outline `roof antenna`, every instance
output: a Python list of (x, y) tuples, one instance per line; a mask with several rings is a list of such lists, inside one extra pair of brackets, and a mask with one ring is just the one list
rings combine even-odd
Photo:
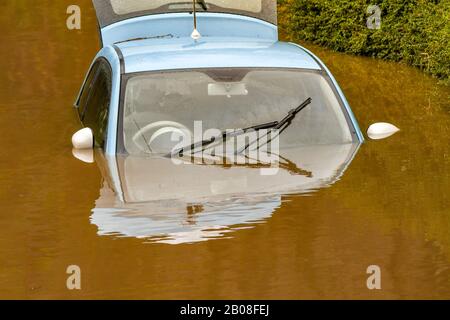
[(194, 29), (191, 35), (191, 38), (195, 40), (199, 40), (202, 37), (200, 33), (198, 32), (197, 27), (197, 21), (196, 8), (197, 0), (193, 0), (193, 6), (194, 24)]

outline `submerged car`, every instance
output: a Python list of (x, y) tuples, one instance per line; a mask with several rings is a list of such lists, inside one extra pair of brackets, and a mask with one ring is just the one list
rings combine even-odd
[[(99, 235), (134, 236), (171, 244), (202, 241), (220, 236), (237, 227), (267, 219), (281, 204), (283, 195), (308, 193), (331, 185), (341, 177), (355, 155), (364, 139), (344, 94), (327, 68), (314, 54), (299, 45), (278, 41), (276, 0), (212, 0), (208, 1), (164, 0), (93, 0), (98, 19), (102, 48), (94, 59), (75, 104), (76, 111), (84, 128), (73, 135), (74, 156), (86, 162), (93, 162), (95, 157), (104, 178), (104, 185), (92, 213), (91, 222), (98, 226)], [(237, 141), (244, 135), (244, 148), (239, 148)], [(259, 151), (255, 160), (249, 157), (249, 151)], [(255, 140), (247, 139), (247, 133), (258, 133)], [(232, 153), (224, 150), (231, 140)], [(380, 134), (379, 127), (374, 126), (372, 134)], [(262, 161), (260, 155), (264, 155), (272, 161)]]
[(282, 120), (287, 114), (307, 99), (311, 101), (305, 109), (289, 122), (289, 126), (280, 137), (280, 147), (305, 144), (362, 143), (364, 139), (356, 120), (340, 88), (327, 68), (315, 55), (298, 45), (278, 41), (276, 0), (244, 0), (179, 1), (173, 0), (145, 1), (93, 0), (99, 23), (102, 48), (94, 59), (75, 104), (78, 115), (85, 128), (73, 136), (74, 149), (100, 148), (108, 155), (123, 154), (138, 155), (167, 153), (175, 147), (169, 136), (176, 131), (193, 133), (195, 121), (201, 121), (204, 132), (212, 128), (223, 130), (253, 127)]

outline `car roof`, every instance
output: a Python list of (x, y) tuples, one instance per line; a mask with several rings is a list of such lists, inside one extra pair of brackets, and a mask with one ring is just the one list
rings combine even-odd
[(263, 39), (226, 37), (206, 37), (196, 41), (189, 37), (175, 38), (168, 36), (159, 38), (134, 40), (114, 44), (115, 48), (119, 51), (123, 59), (125, 73), (133, 73), (150, 71), (210, 68), (227, 68), (236, 67), (259, 68), (296, 68), (321, 70), (319, 63), (307, 52), (295, 44)]

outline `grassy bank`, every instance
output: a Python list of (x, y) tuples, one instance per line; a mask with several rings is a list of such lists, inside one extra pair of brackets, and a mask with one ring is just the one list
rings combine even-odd
[[(334, 50), (349, 53), (368, 56), (405, 63), (417, 67), (450, 84), (450, 0), (436, 0), (432, 1), (420, 0), (285, 0), (278, 0), (280, 13), (280, 26), (290, 37), (311, 42), (328, 47)], [(380, 29), (369, 29), (366, 24), (368, 18), (367, 7), (372, 4), (377, 4), (382, 12)]]

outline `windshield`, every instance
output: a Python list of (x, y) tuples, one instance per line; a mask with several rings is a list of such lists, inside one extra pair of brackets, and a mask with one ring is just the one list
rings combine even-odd
[(299, 113), (288, 128), (279, 137), (280, 148), (284, 148), (305, 145), (321, 145), (351, 143), (353, 139), (345, 114), (328, 78), (316, 71), (281, 69), (245, 69), (237, 68), (155, 73), (146, 73), (129, 77), (126, 83), (123, 111), (123, 149), (130, 154), (162, 153), (171, 150), (160, 150), (156, 147), (150, 146), (157, 136), (164, 134), (164, 130), (186, 129), (193, 133), (197, 122), (201, 121), (202, 130), (216, 129), (222, 131), (232, 129), (239, 129), (283, 119), (292, 109), (297, 107), (307, 99), (311, 98), (311, 104)]
[[(94, 0), (94, 3), (101, 28), (119, 21), (135, 17), (154, 14), (184, 12), (191, 12), (193, 8), (193, 0), (98, 0)], [(216, 13), (227, 13), (244, 15), (253, 17), (264, 20), (273, 24), (277, 24), (277, 9), (276, 0), (207, 0), (203, 1), (197, 1), (197, 8), (199, 12), (204, 11)]]

